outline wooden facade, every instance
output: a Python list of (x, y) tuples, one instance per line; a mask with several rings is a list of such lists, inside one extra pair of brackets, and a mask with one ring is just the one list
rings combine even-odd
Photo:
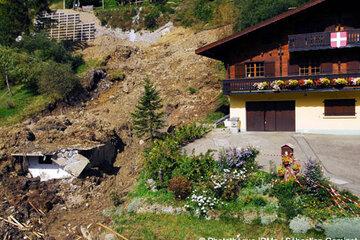
[(357, 12), (355, 0), (345, 0), (341, 2), (334, 0), (313, 0), (302, 6), (291, 10), (223, 39), (205, 46), (196, 50), (197, 54), (222, 61), (226, 67), (226, 78), (223, 82), (223, 93), (230, 96), (230, 119), (239, 119), (242, 131), (292, 131), (342, 133), (345, 129), (350, 133), (360, 133), (360, 125), (358, 114), (360, 110), (359, 100), (360, 80), (360, 19)]
[[(262, 62), (265, 67), (265, 74), (258, 78), (274, 78), (293, 76), (304, 76), (299, 69), (309, 67), (318, 68), (314, 74), (305, 74), (305, 76), (320, 75), (324, 74), (328, 75), (337, 74), (360, 73), (360, 19), (357, 14), (354, 0), (346, 0), (339, 8), (339, 2), (335, 0), (317, 0), (289, 12), (282, 18), (278, 16), (273, 19), (268, 20), (269, 24), (259, 23), (260, 27), (254, 26), (252, 31), (244, 30), (246, 34), (238, 33), (228, 38), (198, 49), (197, 53), (202, 55), (221, 60), (225, 63), (227, 70), (227, 79), (230, 80), (256, 78), (246, 75), (246, 65), (250, 63)], [(348, 33), (348, 43), (346, 47), (333, 49), (331, 46), (330, 39), (330, 33), (339, 31)]]

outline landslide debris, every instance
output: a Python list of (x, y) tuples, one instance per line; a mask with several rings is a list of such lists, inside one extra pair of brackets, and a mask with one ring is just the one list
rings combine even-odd
[[(220, 81), (223, 77), (219, 63), (196, 55), (195, 49), (218, 38), (224, 34), (224, 29), (209, 30), (196, 33), (192, 30), (181, 28), (175, 28), (153, 45), (129, 42), (105, 35), (97, 37), (82, 53), (86, 61), (101, 60), (102, 64), (96, 70), (92, 69), (85, 75), (84, 86), (90, 93), (90, 100), (74, 106), (63, 105), (54, 107), (46, 114), (41, 114), (18, 125), (0, 128), (0, 164), (6, 173), (2, 175), (0, 183), (0, 194), (7, 197), (0, 204), (0, 216), (6, 218), (11, 215), (21, 222), (29, 222), (35, 230), (57, 239), (77, 239), (81, 234), (81, 227), (89, 227), (89, 231), (95, 236), (103, 230), (95, 224), (100, 223), (107, 225), (112, 220), (100, 213), (112, 206), (111, 193), (115, 192), (122, 196), (129, 192), (136, 181), (142, 168), (142, 152), (144, 145), (131, 134), (130, 114), (133, 110), (142, 91), (144, 78), (150, 79), (160, 92), (166, 114), (166, 129), (201, 119), (218, 107), (218, 97), (221, 92)], [(37, 151), (48, 152), (74, 147), (89, 148), (115, 139), (124, 143), (115, 164), (120, 169), (116, 176), (108, 175), (104, 173), (70, 181), (55, 181), (43, 183), (17, 175), (12, 171), (10, 154), (17, 152), (33, 152)], [(0, 220), (0, 229), (0, 236), (15, 236), (11, 239), (22, 239), (25, 233)], [(118, 75), (119, 71), (125, 75), (117, 81), (112, 81), (111, 76)], [(43, 211), (43, 215), (32, 208), (28, 201), (36, 203), (35, 207)], [(197, 93), (190, 93), (189, 88), (197, 89)]]

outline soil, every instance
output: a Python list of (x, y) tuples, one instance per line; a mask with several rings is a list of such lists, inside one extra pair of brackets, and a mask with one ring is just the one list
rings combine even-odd
[[(36, 239), (32, 231), (44, 234), (44, 239), (84, 239), (79, 228), (86, 227), (95, 239), (104, 230), (96, 224), (101, 223), (110, 226), (112, 220), (102, 214), (103, 210), (113, 206), (110, 195), (114, 192), (121, 196), (125, 196), (132, 189), (142, 168), (142, 151), (146, 144), (140, 144), (140, 140), (131, 134), (130, 114), (133, 110), (143, 89), (143, 81), (147, 78), (152, 81), (160, 92), (166, 114), (166, 128), (200, 120), (218, 107), (218, 97), (221, 92), (220, 81), (224, 76), (219, 70), (217, 62), (196, 55), (194, 50), (205, 44), (218, 39), (227, 33), (227, 29), (219, 29), (197, 32), (179, 27), (175, 28), (153, 45), (144, 45), (117, 39), (110, 35), (99, 36), (82, 51), (85, 60), (100, 59), (104, 62), (100, 68), (106, 72), (106, 78), (101, 80), (92, 92), (90, 100), (74, 106), (60, 106), (50, 109), (48, 114), (36, 116), (14, 126), (0, 128), (0, 195), (5, 196), (0, 203), (0, 217), (6, 219), (13, 215), (20, 223), (28, 223), (32, 227), (25, 231), (20, 230), (4, 221), (0, 221), (0, 239), (22, 239), (26, 236)], [(48, 152), (62, 148), (81, 147), (89, 147), (109, 141), (115, 135), (125, 143), (125, 148), (118, 155), (115, 165), (121, 169), (117, 174), (109, 175), (102, 173), (86, 175), (79, 179), (43, 182), (23, 176), (13, 168), (10, 157), (11, 153), (43, 151)], [(113, 81), (110, 75), (119, 70), (125, 74), (125, 79), (121, 81)], [(198, 93), (192, 94), (188, 91), (189, 87), (198, 89)], [(30, 201), (35, 207), (31, 206)]]

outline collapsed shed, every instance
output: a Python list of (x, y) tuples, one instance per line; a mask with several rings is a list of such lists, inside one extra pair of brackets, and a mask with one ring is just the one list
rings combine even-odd
[(12, 154), (14, 164), (20, 166), (22, 172), (30, 174), (31, 177), (40, 177), (41, 181), (47, 181), (53, 179), (62, 179), (79, 177), (84, 172), (87, 170), (91, 170), (95, 169), (99, 171), (107, 171), (114, 168), (113, 165), (117, 156), (118, 150), (112, 143), (106, 143), (87, 148), (68, 148), (46, 153), (44, 152), (38, 152), (16, 153)]

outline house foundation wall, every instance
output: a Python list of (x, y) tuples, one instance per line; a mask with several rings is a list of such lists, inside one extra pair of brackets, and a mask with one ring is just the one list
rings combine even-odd
[[(246, 101), (295, 101), (296, 132), (325, 134), (360, 135), (360, 95), (356, 92), (342, 92), (309, 93), (296, 93), (292, 94), (288, 93), (256, 94), (230, 95), (230, 118), (239, 118), (240, 122), (240, 128), (242, 132), (246, 132)], [(356, 99), (356, 116), (342, 116), (330, 117), (324, 116), (324, 99)]]

